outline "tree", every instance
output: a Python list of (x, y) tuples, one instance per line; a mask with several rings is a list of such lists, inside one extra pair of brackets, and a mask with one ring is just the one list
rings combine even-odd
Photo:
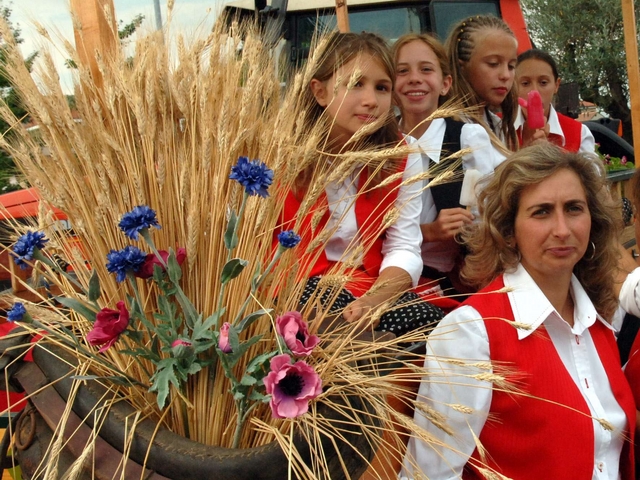
[[(0, 95), (2, 99), (19, 119), (24, 119), (27, 113), (23, 107), (20, 100), (7, 76), (5, 71), (2, 67), (5, 63), (6, 53), (0, 41)], [(12, 159), (4, 151), (0, 150), (0, 193), (4, 193), (13, 190), (22, 188), (19, 184), (10, 182), (10, 179), (16, 176), (19, 172)], [(20, 29), (12, 24), (10, 18), (12, 12), (11, 8), (0, 0), (0, 15), (9, 25), (17, 42), (22, 43), (23, 41), (20, 35)], [(25, 61), (27, 66), (30, 70), (37, 55), (37, 51), (28, 56)], [(6, 133), (10, 127), (7, 123), (0, 119), (0, 133)]]
[(549, 52), (557, 60), (561, 78), (565, 82), (576, 82), (579, 86), (579, 94), (583, 100), (595, 103), (613, 117), (622, 120), (625, 139), (632, 142), (631, 121), (624, 40), (623, 23), (620, 0), (564, 0), (560, 2), (553, 0), (521, 0), (531, 37), (536, 46)]

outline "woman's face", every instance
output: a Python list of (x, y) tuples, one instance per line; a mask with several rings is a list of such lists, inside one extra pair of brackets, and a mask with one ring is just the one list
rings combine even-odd
[(514, 37), (500, 30), (490, 29), (476, 33), (475, 47), (468, 62), (463, 66), (463, 72), (465, 77), (478, 96), (490, 107), (499, 108), (513, 86), (515, 75), (515, 68), (517, 60), (517, 42)]
[(370, 54), (364, 53), (340, 67), (330, 79), (324, 82), (313, 78), (310, 87), (319, 105), (323, 107), (332, 119), (330, 138), (339, 144), (343, 144), (364, 125), (375, 121), (380, 117), (388, 115), (391, 108), (392, 96), (392, 80), (380, 60)]
[(414, 40), (401, 47), (398, 53), (396, 69), (396, 80), (395, 91), (399, 99), (403, 116), (410, 114), (424, 118), (432, 114), (438, 107), (440, 95), (446, 95), (451, 87), (451, 76), (443, 76), (439, 59), (429, 45), (420, 40)]
[(526, 100), (529, 92), (536, 89), (540, 94), (543, 103), (545, 116), (548, 118), (550, 107), (554, 96), (557, 92), (560, 84), (560, 79), (555, 79), (551, 66), (545, 61), (533, 58), (531, 58), (518, 63), (516, 70), (516, 83), (519, 97)]
[(562, 169), (538, 184), (525, 187), (522, 191), (516, 216), (514, 228), (515, 243), (522, 257), (521, 262), (538, 285), (544, 284), (551, 278), (557, 278), (563, 275), (570, 277), (574, 267), (583, 256), (589, 243), (591, 222), (585, 191), (577, 174), (570, 169)]

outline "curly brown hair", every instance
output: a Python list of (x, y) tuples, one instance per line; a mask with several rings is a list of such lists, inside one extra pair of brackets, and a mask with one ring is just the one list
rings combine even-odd
[(606, 188), (606, 177), (596, 158), (589, 154), (571, 153), (549, 143), (543, 143), (522, 149), (500, 165), (479, 196), (481, 223), (463, 231), (463, 239), (472, 252), (465, 259), (462, 275), (469, 283), (482, 287), (506, 271), (513, 270), (519, 263), (519, 253), (513, 241), (515, 221), (522, 192), (526, 187), (538, 184), (560, 170), (567, 169), (577, 174), (585, 191), (591, 219), (590, 241), (595, 247), (595, 252), (582, 257), (575, 266), (573, 271), (597, 309), (605, 318), (609, 318), (617, 308), (618, 300), (614, 290), (614, 273), (619, 261), (618, 242), (620, 209), (614, 205)]

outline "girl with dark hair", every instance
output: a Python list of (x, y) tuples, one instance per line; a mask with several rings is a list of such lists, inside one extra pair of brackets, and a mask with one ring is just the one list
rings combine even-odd
[(538, 139), (546, 138), (553, 143), (571, 152), (578, 152), (595, 153), (595, 140), (587, 126), (571, 118), (557, 112), (553, 105), (553, 99), (559, 88), (561, 81), (555, 60), (546, 52), (536, 49), (531, 49), (519, 55), (516, 70), (516, 84), (519, 97), (526, 99), (529, 92), (536, 89), (542, 98), (544, 113), (547, 122), (544, 128), (532, 131), (526, 124), (527, 108), (521, 108), (518, 112), (514, 125), (517, 131), (520, 144), (525, 146)]

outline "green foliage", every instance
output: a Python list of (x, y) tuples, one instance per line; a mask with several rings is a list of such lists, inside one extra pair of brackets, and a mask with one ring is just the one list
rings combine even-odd
[(621, 2), (617, 0), (565, 0), (560, 3), (554, 0), (521, 0), (530, 35), (537, 47), (549, 52), (557, 60), (560, 76), (563, 82), (576, 82), (579, 86), (580, 97), (584, 100), (595, 103), (613, 117), (623, 120), (625, 137), (630, 140), (631, 134), (629, 100)]
[(130, 22), (126, 24), (121, 20), (119, 21), (118, 28), (118, 35), (120, 40), (126, 39), (132, 35), (142, 23), (145, 18), (145, 16), (141, 14), (137, 14)]
[[(17, 118), (21, 120), (26, 119), (27, 113), (23, 107), (20, 99), (14, 90), (3, 66), (6, 62), (6, 52), (4, 47), (0, 46), (0, 95), (5, 102)], [(11, 182), (12, 177), (19, 175), (19, 171), (10, 156), (0, 149), (0, 194), (23, 188), (20, 184)], [(10, 26), (17, 43), (23, 43), (19, 26), (14, 26), (10, 19), (12, 11), (10, 7), (2, 0), (0, 0), (0, 15)], [(29, 55), (25, 61), (28, 69), (30, 70), (37, 56), (37, 52)], [(4, 134), (12, 128), (13, 126), (0, 119), (0, 132)]]

